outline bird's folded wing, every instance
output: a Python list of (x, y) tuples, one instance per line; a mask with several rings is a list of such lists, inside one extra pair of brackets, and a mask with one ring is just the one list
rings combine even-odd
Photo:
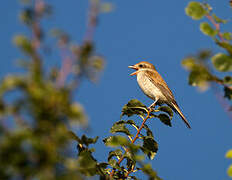
[(170, 103), (171, 102), (176, 103), (173, 95), (171, 91), (166, 83), (163, 79), (158, 72), (149, 71), (145, 73), (149, 74), (146, 76), (150, 78), (149, 79), (156, 87), (160, 89), (160, 90)]

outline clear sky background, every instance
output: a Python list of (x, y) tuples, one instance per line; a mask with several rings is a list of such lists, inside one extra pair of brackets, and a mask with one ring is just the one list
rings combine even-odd
[[(158, 172), (159, 176), (166, 180), (190, 180), (203, 179), (220, 180), (228, 179), (226, 171), (231, 161), (224, 158), (226, 151), (232, 147), (231, 137), (232, 131), (232, 121), (226, 114), (215, 97), (212, 91), (201, 93), (194, 88), (188, 85), (188, 73), (181, 66), (181, 60), (187, 55), (195, 53), (202, 48), (211, 48), (215, 54), (220, 51), (209, 37), (204, 36), (199, 29), (199, 23), (186, 16), (184, 9), (189, 1), (185, 0), (171, 1), (159, 1), (149, 0), (145, 1), (131, 0), (123, 1), (106, 1), (114, 3), (115, 8), (113, 12), (100, 15), (99, 24), (95, 33), (96, 48), (97, 52), (106, 58), (106, 67), (97, 84), (85, 81), (76, 95), (76, 100), (82, 103), (89, 116), (90, 131), (88, 131), (88, 136), (95, 136), (106, 137), (110, 135), (109, 130), (113, 123), (119, 120), (122, 106), (135, 97), (147, 105), (153, 103), (140, 90), (134, 77), (128, 76), (132, 71), (127, 67), (143, 60), (147, 60), (155, 65), (172, 90), (178, 103), (192, 126), (192, 130), (188, 130), (178, 115), (174, 115), (172, 128), (166, 126), (157, 120), (152, 120), (148, 122), (159, 144), (159, 151), (152, 163), (153, 168)], [(20, 71), (15, 65), (15, 59), (22, 57), (21, 53), (13, 46), (12, 37), (18, 33), (28, 33), (27, 29), (18, 21), (18, 14), (22, 7), (18, 1), (9, 0), (1, 2), (0, 13), (1, 30), (0, 37), (1, 60), (0, 65), (0, 78), (9, 73)], [(81, 42), (86, 26), (86, 12), (88, 5), (86, 0), (71, 0), (67, 1), (53, 0), (49, 2), (53, 5), (54, 15), (43, 23), (46, 30), (54, 27), (58, 27), (68, 32), (75, 41)], [(209, 2), (218, 16), (224, 18), (230, 18), (232, 13), (228, 0), (210, 0)], [(101, 161), (106, 161), (106, 155), (110, 149), (106, 148), (100, 138), (96, 148), (96, 158)], [(58, 56), (52, 55), (47, 58), (45, 63), (48, 68), (51, 64), (60, 64)], [(231, 31), (232, 27), (230, 22), (221, 29)]]

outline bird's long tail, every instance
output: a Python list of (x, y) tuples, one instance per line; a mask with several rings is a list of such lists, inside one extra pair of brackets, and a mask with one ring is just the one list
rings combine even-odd
[(187, 127), (191, 129), (191, 127), (189, 123), (181, 111), (178, 105), (176, 104), (178, 103), (172, 103), (171, 105), (174, 110), (178, 113), (186, 125)]

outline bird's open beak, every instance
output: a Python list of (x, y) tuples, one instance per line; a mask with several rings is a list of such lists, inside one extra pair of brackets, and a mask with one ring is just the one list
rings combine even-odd
[[(127, 67), (133, 69), (138, 70), (138, 68), (134, 66), (129, 66)], [(136, 71), (132, 73), (131, 72), (130, 76), (136, 75), (137, 73), (137, 71)]]

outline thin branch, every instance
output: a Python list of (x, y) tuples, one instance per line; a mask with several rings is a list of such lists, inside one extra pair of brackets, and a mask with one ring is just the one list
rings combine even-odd
[(218, 32), (218, 36), (222, 42), (225, 42), (225, 38), (224, 40), (223, 35), (220, 31), (220, 24), (215, 21), (213, 17), (209, 14), (207, 14), (206, 17), (215, 27)]
[[(88, 13), (88, 17), (87, 28), (86, 32), (84, 36), (84, 44), (87, 43), (91, 44), (93, 42), (94, 34), (97, 24), (97, 19), (99, 11), (99, 5), (98, 7), (99, 2), (96, 0), (94, 1), (90, 1), (89, 9)], [(72, 72), (72, 67), (74, 63), (74, 59), (80, 59), (80, 58), (77, 54), (76, 56), (78, 57), (73, 57), (74, 55), (73, 53), (69, 51), (69, 55), (62, 55), (62, 65), (58, 76), (57, 83), (57, 84), (60, 88), (60, 86), (64, 85), (65, 82), (67, 78)], [(78, 82), (79, 82), (83, 75), (83, 73), (80, 73), (75, 79), (75, 86), (77, 86)], [(63, 49), (65, 48), (60, 48)], [(65, 53), (60, 53), (63, 54)]]
[[(139, 135), (144, 126), (144, 125), (149, 118), (150, 118), (150, 114), (153, 110), (150, 108), (147, 112), (147, 116), (144, 118), (142, 123), (136, 134), (131, 143), (134, 144), (135, 142), (139, 137)], [(118, 160), (118, 165), (120, 165), (120, 163), (124, 160), (125, 156), (126, 153), (130, 151), (129, 150), (127, 147), (125, 154)], [(110, 174), (110, 179), (112, 178), (115, 172), (115, 170), (113, 169)], [(126, 174), (129, 175), (131, 172), (130, 171)]]
[(99, 1), (97, 0), (92, 0), (91, 2), (90, 0), (90, 5), (89, 9), (87, 28), (84, 38), (84, 42), (87, 43), (92, 43), (94, 35), (95, 30), (97, 25), (97, 19), (99, 12)]

